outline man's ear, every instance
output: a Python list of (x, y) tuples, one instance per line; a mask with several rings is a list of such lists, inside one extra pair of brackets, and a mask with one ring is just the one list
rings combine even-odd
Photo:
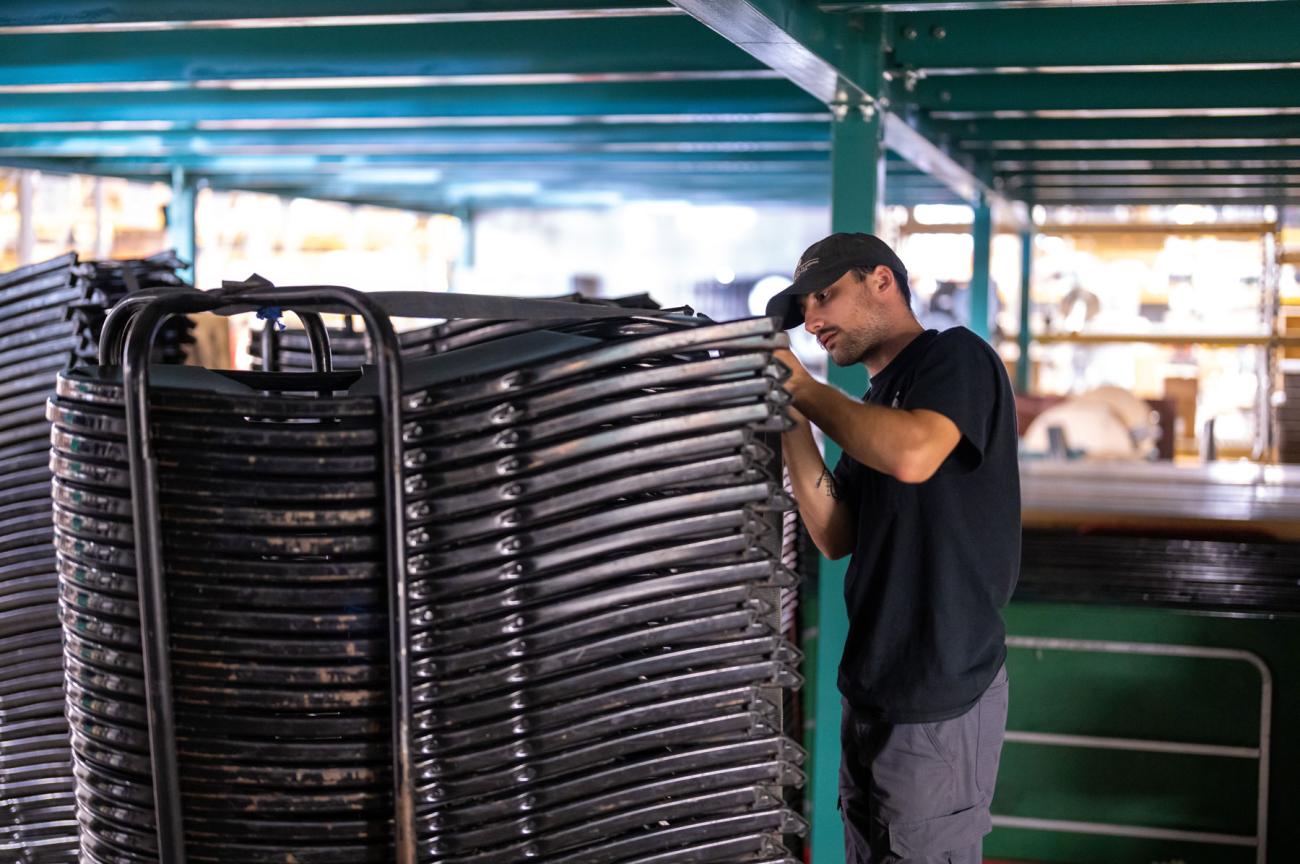
[(872, 275), (877, 281), (875, 288), (877, 294), (881, 296), (886, 295), (891, 287), (896, 287), (896, 279), (892, 270), (887, 265), (878, 265), (874, 270)]

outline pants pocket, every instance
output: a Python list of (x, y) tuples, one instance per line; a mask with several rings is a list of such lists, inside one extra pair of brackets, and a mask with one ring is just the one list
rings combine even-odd
[(977, 806), (950, 814), (910, 823), (891, 823), (888, 827), (891, 854), (903, 859), (918, 858), (964, 849), (979, 843), (984, 835), (991, 831), (991, 818), (987, 807)]

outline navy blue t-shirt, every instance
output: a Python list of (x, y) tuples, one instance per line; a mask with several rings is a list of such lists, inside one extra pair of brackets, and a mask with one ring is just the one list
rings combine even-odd
[(1002, 361), (985, 341), (964, 327), (921, 333), (872, 379), (864, 401), (893, 408), (933, 410), (952, 420), (962, 434), (958, 444), (933, 477), (921, 484), (906, 484), (843, 455), (834, 472), (840, 494), (856, 508), (857, 539), (844, 583), (850, 630), (839, 672), (839, 687), (852, 706), (878, 720), (895, 723), (929, 722), (959, 716), (975, 704), (1005, 660), (1005, 631), (1001, 613), (1017, 582), (1020, 557), (1020, 500), (1014, 396)]

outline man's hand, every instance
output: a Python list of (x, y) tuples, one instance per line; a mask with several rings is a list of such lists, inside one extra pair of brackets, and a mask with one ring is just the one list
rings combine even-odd
[(906, 483), (922, 483), (932, 476), (960, 442), (961, 433), (950, 419), (934, 411), (891, 408), (865, 403), (813, 378), (790, 350), (778, 349), (772, 355), (792, 372), (783, 385), (799, 414), (818, 427), (859, 462)]
[(787, 349), (776, 349), (773, 353), (774, 357), (790, 370), (790, 377), (782, 384), (784, 388), (794, 401), (797, 408), (800, 397), (808, 391), (809, 384), (816, 384), (815, 380), (794, 353)]

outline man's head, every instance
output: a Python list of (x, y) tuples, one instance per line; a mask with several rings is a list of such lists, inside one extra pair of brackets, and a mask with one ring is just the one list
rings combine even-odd
[(905, 266), (889, 246), (873, 235), (840, 233), (831, 235), (808, 248), (800, 259), (793, 284), (771, 299), (767, 307), (767, 314), (781, 319), (783, 329), (803, 325), (818, 339), (837, 365), (846, 366), (861, 362), (899, 329), (915, 325), (910, 306), (910, 294)]

